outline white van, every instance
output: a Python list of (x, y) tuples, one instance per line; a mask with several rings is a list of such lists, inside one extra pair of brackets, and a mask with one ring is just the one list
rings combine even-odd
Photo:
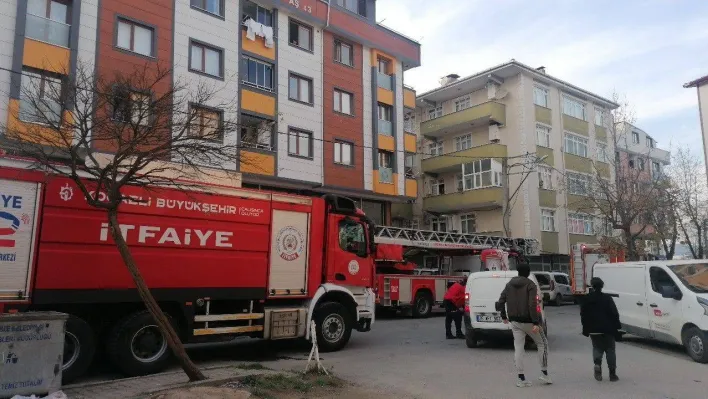
[(613, 296), (619, 312), (623, 330), (628, 333), (639, 336), (682, 345), (696, 362), (708, 363), (708, 263), (704, 260), (675, 260), (666, 261), (629, 262), (606, 264), (597, 264), (593, 267), (592, 276), (601, 278), (604, 282), (604, 292)]
[[(511, 324), (503, 324), (500, 312), (496, 311), (495, 305), (506, 285), (512, 278), (518, 276), (518, 271), (492, 271), (472, 273), (468, 277), (465, 293), (465, 309), (464, 318), (466, 343), (469, 348), (476, 348), (479, 341), (489, 338), (506, 337), (512, 339)], [(541, 315), (543, 329), (547, 333), (546, 317), (540, 290), (538, 287), (537, 302)], [(533, 274), (528, 277), (539, 287), (538, 282)]]

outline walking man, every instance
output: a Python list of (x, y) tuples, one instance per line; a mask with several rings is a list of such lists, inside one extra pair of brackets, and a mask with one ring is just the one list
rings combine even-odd
[[(454, 282), (448, 289), (444, 296), (443, 304), (446, 311), (445, 323), (446, 333), (446, 338), (449, 339), (459, 338), (463, 339), (465, 337), (461, 329), (461, 325), (463, 313), (460, 308), (464, 308), (466, 277), (462, 280), (462, 282)], [(456, 336), (452, 336), (451, 327), (453, 320), (456, 327)]]
[(543, 321), (539, 310), (538, 287), (529, 277), (530, 273), (530, 266), (523, 264), (517, 266), (518, 276), (510, 280), (505, 287), (496, 306), (497, 311), (501, 311), (501, 316), (504, 323), (510, 323), (514, 339), (515, 357), (515, 366), (518, 374), (517, 387), (528, 387), (532, 385), (525, 377), (523, 364), (524, 346), (527, 335), (536, 343), (542, 373), (538, 380), (543, 384), (553, 384), (547, 372), (548, 348), (548, 342), (543, 329)]
[(616, 373), (616, 363), (615, 340), (621, 325), (617, 308), (611, 296), (602, 292), (604, 285), (603, 280), (594, 276), (591, 280), (593, 291), (588, 294), (581, 305), (581, 314), (582, 332), (585, 337), (590, 336), (593, 348), (594, 376), (597, 381), (602, 381), (602, 360), (605, 353), (608, 368), (610, 381), (618, 381), (619, 379)]

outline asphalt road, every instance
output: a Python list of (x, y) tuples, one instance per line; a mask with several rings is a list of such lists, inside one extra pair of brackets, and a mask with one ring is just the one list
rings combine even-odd
[[(549, 335), (549, 373), (555, 383), (551, 386), (535, 386), (521, 389), (516, 387), (513, 365), (513, 347), (512, 343), (468, 349), (463, 340), (445, 340), (442, 316), (419, 320), (402, 317), (378, 320), (370, 333), (354, 333), (348, 347), (343, 351), (322, 355), (324, 365), (341, 377), (356, 383), (415, 398), (572, 398), (615, 399), (625, 398), (678, 399), (708, 399), (708, 365), (694, 363), (681, 348), (632, 338), (617, 344), (619, 383), (597, 382), (592, 378), (591, 341), (580, 334), (579, 312), (577, 306), (565, 306), (560, 308), (547, 307)], [(272, 368), (289, 370), (305, 368), (309, 348), (291, 343), (243, 342), (237, 344), (200, 346), (189, 350), (192, 358), (202, 366), (214, 366), (226, 363), (257, 362)], [(540, 371), (534, 351), (527, 351), (525, 360), (527, 376), (535, 380)], [(113, 377), (103, 371), (90, 379)]]

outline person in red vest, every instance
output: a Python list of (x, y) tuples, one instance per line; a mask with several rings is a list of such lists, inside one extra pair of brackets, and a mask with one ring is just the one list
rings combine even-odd
[[(467, 278), (465, 277), (462, 281), (453, 283), (448, 289), (444, 296), (443, 304), (446, 311), (445, 323), (446, 333), (446, 338), (449, 339), (459, 338), (464, 339), (465, 337), (461, 329), (461, 325), (465, 299), (465, 289)], [(451, 326), (454, 319), (456, 330), (456, 336), (453, 336), (451, 330)]]

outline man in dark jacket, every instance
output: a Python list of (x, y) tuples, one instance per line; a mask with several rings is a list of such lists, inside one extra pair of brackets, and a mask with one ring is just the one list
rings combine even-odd
[(592, 292), (588, 294), (581, 305), (581, 314), (582, 332), (586, 337), (590, 336), (593, 348), (594, 376), (596, 380), (602, 381), (602, 362), (603, 354), (606, 354), (606, 358), (610, 377), (610, 381), (619, 381), (616, 372), (616, 362), (615, 339), (621, 326), (619, 315), (615, 303), (610, 295), (602, 293), (604, 281), (597, 277), (592, 277), (591, 282)]
[[(460, 308), (464, 308), (466, 279), (466, 277), (460, 282), (454, 282), (448, 289), (444, 296), (443, 304), (446, 311), (445, 323), (446, 335), (446, 339), (462, 338), (460, 339), (466, 338), (461, 329), (461, 325), (463, 313)], [(455, 322), (456, 330), (456, 336), (452, 336), (451, 327), (453, 321)]]
[(530, 274), (529, 265), (521, 264), (517, 267), (519, 275), (511, 279), (505, 287), (495, 308), (500, 312), (504, 323), (511, 323), (515, 350), (515, 364), (518, 375), (517, 387), (531, 387), (531, 382), (526, 380), (523, 366), (524, 346), (527, 335), (533, 339), (537, 346), (542, 373), (538, 380), (545, 385), (553, 383), (547, 373), (548, 343), (542, 326), (543, 322), (538, 307), (540, 303), (538, 295), (538, 288), (535, 282), (528, 278)]

